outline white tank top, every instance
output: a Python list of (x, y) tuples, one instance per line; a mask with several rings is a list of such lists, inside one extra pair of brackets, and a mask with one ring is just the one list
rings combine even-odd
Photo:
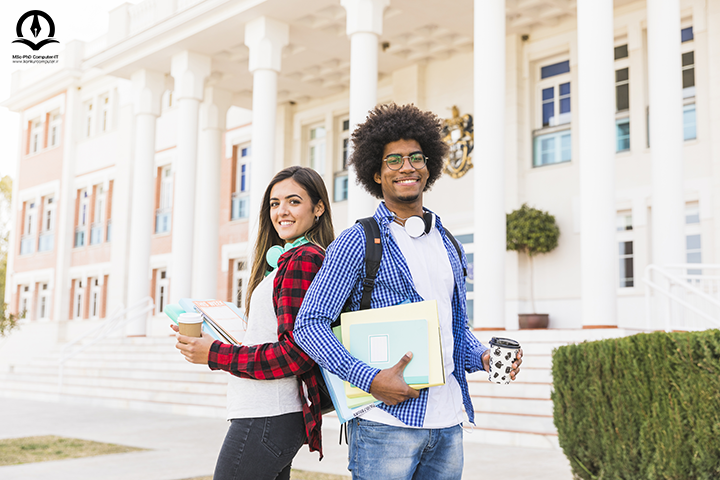
[[(302, 406), (298, 383), (299, 379), (295, 376), (280, 379), (266, 380), (258, 380), (238, 377), (230, 374), (228, 389), (227, 416), (228, 420), (236, 418), (247, 418), (273, 416), (302, 411)], [(255, 289), (252, 296), (250, 313), (248, 321), (248, 329), (242, 345), (250, 346), (278, 342), (277, 330), (278, 324), (273, 306), (272, 295), (274, 280), (276, 271), (272, 271)]]

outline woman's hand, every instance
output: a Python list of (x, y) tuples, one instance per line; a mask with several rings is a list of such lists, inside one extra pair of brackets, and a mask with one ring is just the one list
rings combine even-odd
[[(176, 337), (178, 341), (176, 347), (185, 357), (188, 362), (196, 364), (208, 364), (208, 358), (211, 345), (214, 343), (214, 339), (207, 333), (203, 333), (201, 338), (182, 335), (177, 333)], [(171, 325), (171, 328), (176, 332), (180, 329), (175, 325)]]

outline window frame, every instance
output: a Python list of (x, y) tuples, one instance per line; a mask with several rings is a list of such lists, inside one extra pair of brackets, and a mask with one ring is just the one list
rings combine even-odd
[[(328, 133), (328, 129), (324, 121), (308, 125), (306, 138), (307, 140), (306, 148), (307, 162), (308, 166), (313, 169), (322, 177), (324, 177), (327, 169), (327, 157), (326, 153), (327, 149)], [(319, 129), (323, 129), (323, 135), (315, 138), (313, 136), (313, 132)], [(319, 166), (316, 162), (313, 152), (317, 152), (319, 156)]]
[[(618, 246), (616, 264), (618, 268), (616, 278), (618, 283), (616, 285), (619, 292), (628, 292), (637, 287), (637, 278), (635, 274), (637, 271), (635, 263), (637, 242), (635, 240), (634, 226), (632, 210), (627, 209), (625, 210), (620, 210), (616, 212), (616, 242)], [(632, 263), (633, 277), (621, 277), (620, 265), (623, 260), (628, 258), (632, 258)], [(627, 254), (621, 253), (619, 248), (621, 243), (626, 243), (628, 242), (632, 244), (632, 254)], [(623, 285), (623, 281), (627, 281), (628, 278), (632, 278), (632, 285)], [(622, 230), (621, 225), (625, 227)]]

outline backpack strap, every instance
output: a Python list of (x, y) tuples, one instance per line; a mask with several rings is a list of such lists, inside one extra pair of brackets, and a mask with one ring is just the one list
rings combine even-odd
[(360, 305), (360, 310), (369, 309), (371, 302), (372, 292), (374, 288), (375, 280), (380, 266), (382, 255), (382, 248), (380, 231), (376, 220), (372, 217), (360, 218), (356, 223), (360, 223), (363, 227), (365, 232), (366, 240), (365, 267), (366, 275), (363, 279), (363, 290)]
[[(445, 229), (445, 233), (452, 243), (457, 251), (458, 257), (462, 263), (462, 255), (461, 250), (458, 243), (451, 233), (450, 234), (449, 230)], [(463, 274), (466, 278), (467, 274), (467, 270), (464, 266), (463, 269)]]

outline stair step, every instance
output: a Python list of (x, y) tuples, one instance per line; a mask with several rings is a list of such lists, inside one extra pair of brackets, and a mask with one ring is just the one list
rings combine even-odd
[(495, 397), (477, 396), (473, 395), (472, 399), (475, 410), (480, 411), (503, 413), (513, 413), (520, 412), (529, 414), (553, 416), (553, 405), (551, 400), (542, 398), (504, 397)]
[(475, 422), (478, 427), (485, 428), (521, 432), (543, 434), (556, 434), (556, 429), (553, 422), (553, 415), (540, 415), (521, 413), (490, 412), (478, 410), (476, 406), (475, 413)]
[(557, 434), (542, 434), (519, 431), (515, 431), (481, 428), (476, 427), (471, 430), (466, 427), (463, 439), (466, 442), (526, 447), (553, 449), (560, 450)]

